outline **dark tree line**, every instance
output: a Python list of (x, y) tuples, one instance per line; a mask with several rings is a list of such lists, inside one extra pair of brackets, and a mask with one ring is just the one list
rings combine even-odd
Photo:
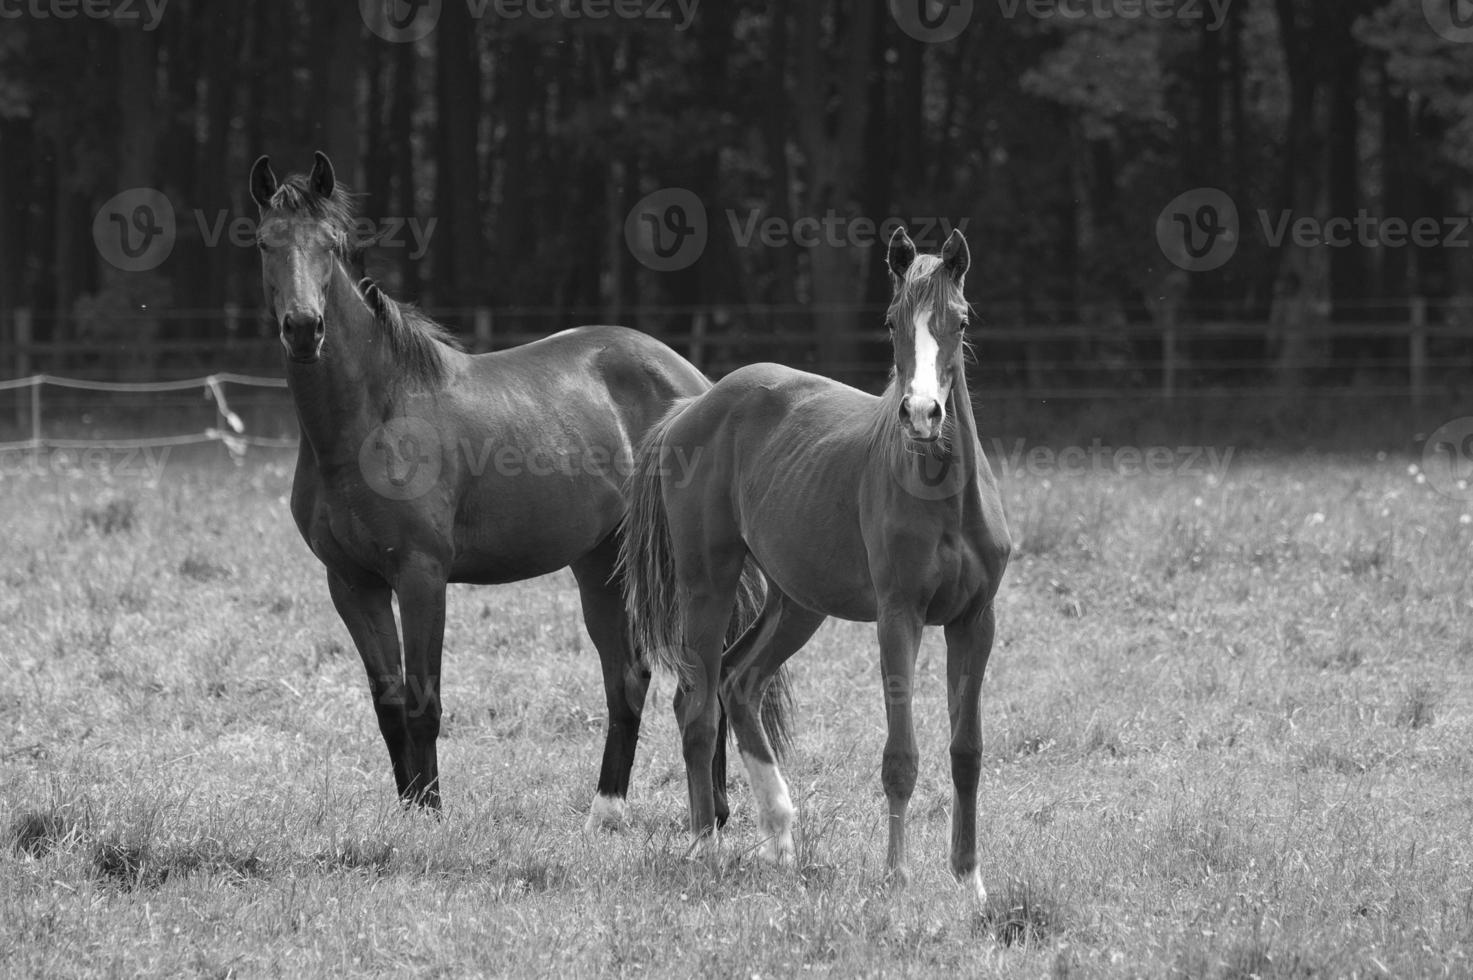
[[(218, 215), (253, 217), (244, 177), (255, 155), (269, 152), (280, 172), (307, 167), (314, 149), (327, 151), (369, 215), (436, 221), (422, 256), (408, 245), (370, 248), (368, 270), (464, 330), (472, 307), (549, 311), (539, 324), (634, 317), (650, 329), (683, 329), (703, 304), (793, 311), (742, 317), (742, 330), (810, 331), (822, 362), (851, 362), (888, 289), (877, 249), (849, 244), (744, 244), (734, 232), (753, 215), (789, 226), (802, 217), (941, 219), (965, 225), (974, 258), (969, 290), (987, 321), (1097, 324), (1105, 348), (1111, 323), (1147, 319), (1169, 306), (1187, 318), (1261, 318), (1274, 326), (1269, 357), (1290, 384), (1316, 356), (1317, 322), (1401, 315), (1409, 298), (1454, 299), (1469, 272), (1468, 247), (1327, 247), (1265, 242), (1260, 224), (1279, 215), (1455, 218), (1470, 211), (1465, 188), (1473, 153), (1473, 45), (1442, 37), (1417, 3), (1388, 0), (1233, 0), (1224, 7), (1182, 0), (1173, 18), (1031, 16), (1029, 3), (979, 0), (956, 40), (926, 44), (903, 31), (893, 8), (913, 2), (705, 0), (685, 26), (664, 18), (533, 16), (524, 6), (445, 0), (436, 28), (416, 42), (390, 43), (364, 20), (404, 10), (349, 2), (171, 0), (152, 31), (136, 21), (29, 15), (0, 24), (0, 322), (8, 332), (16, 308), (33, 309), (41, 340), (209, 337), (227, 305), (251, 312), (260, 301), (255, 251), (210, 238)], [(1164, 257), (1154, 231), (1165, 202), (1195, 186), (1224, 189), (1241, 209), (1241, 247), (1217, 271), (1184, 273)], [(98, 207), (124, 189), (159, 188), (176, 208), (178, 240), (167, 262), (148, 272), (120, 272), (100, 256), (91, 232)], [(645, 269), (624, 243), (624, 220), (634, 202), (662, 186), (691, 189), (707, 208), (710, 240), (697, 262), (669, 273)]]

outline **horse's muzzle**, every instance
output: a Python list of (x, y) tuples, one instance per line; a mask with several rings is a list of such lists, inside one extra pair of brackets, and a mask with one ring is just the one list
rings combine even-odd
[(322, 316), (306, 313), (293, 313), (285, 316), (282, 321), (280, 335), (282, 343), (290, 359), (298, 363), (313, 363), (319, 358), (325, 334), (325, 325)]
[(940, 437), (944, 420), (944, 411), (940, 403), (931, 398), (916, 396), (907, 396), (902, 399), (899, 410), (899, 418), (906, 435), (915, 440), (923, 442), (934, 442)]

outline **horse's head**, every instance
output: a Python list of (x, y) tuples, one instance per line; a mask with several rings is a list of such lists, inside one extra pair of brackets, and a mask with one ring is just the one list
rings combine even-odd
[(332, 166), (325, 154), (318, 152), (310, 175), (292, 175), (279, 183), (265, 155), (256, 161), (250, 176), (251, 194), (261, 210), (256, 240), (261, 254), (263, 282), (267, 302), (280, 333), (280, 339), (291, 361), (311, 364), (319, 358), (325, 337), (328, 287), (338, 263), (350, 255), (353, 221), (346, 193), (336, 182)]
[(895, 384), (901, 396), (899, 419), (906, 436), (927, 443), (939, 438), (946, 420), (946, 406), (955, 378), (969, 308), (963, 296), (963, 283), (970, 259), (968, 247), (959, 229), (952, 232), (939, 255), (920, 255), (903, 227), (892, 235), (887, 257), (894, 295), (886, 316), (894, 347)]

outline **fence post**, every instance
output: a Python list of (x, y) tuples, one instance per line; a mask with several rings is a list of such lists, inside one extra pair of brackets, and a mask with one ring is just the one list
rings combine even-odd
[(1163, 360), (1162, 393), (1163, 399), (1169, 402), (1174, 400), (1176, 390), (1177, 360), (1177, 342), (1176, 319), (1174, 313), (1169, 313), (1164, 319), (1162, 327), (1162, 354)]
[(238, 342), (241, 311), (239, 305), (233, 302), (226, 302), (223, 308), (227, 349), (234, 348)]
[[(29, 377), (32, 371), (31, 348), (33, 341), (33, 324), (31, 312), (28, 308), (21, 307), (13, 310), (13, 333), (15, 344), (14, 376), (19, 379)], [(25, 424), (24, 419), (28, 411), (29, 397), (25, 388), (16, 389), (15, 422), (17, 429), (23, 428)]]
[(1427, 364), (1427, 299), (1423, 296), (1414, 296), (1410, 301), (1409, 363), (1411, 404), (1414, 411), (1419, 411), (1422, 407), (1424, 400)]
[(473, 319), (474, 325), (474, 341), (475, 351), (479, 353), (490, 351), (492, 347), (494, 331), (494, 318), (491, 308), (480, 307), (475, 310)]

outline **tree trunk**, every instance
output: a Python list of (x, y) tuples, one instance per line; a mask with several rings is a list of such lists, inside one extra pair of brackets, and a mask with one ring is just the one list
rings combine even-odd
[[(793, 95), (797, 141), (805, 159), (804, 217), (823, 221), (832, 214), (845, 221), (853, 219), (868, 103), (866, 79), (872, 66), (872, 36), (886, 8), (882, 5), (863, 5), (833, 18), (834, 34), (824, 43), (825, 4), (816, 1), (799, 6), (796, 56), (797, 88)], [(823, 368), (840, 379), (857, 380), (860, 372), (858, 320), (854, 306), (863, 293), (865, 250), (822, 240), (809, 251), (810, 284), (819, 359)], [(837, 96), (837, 107), (830, 111), (830, 97)]]
[[(1287, 125), (1283, 197), (1294, 218), (1313, 217), (1323, 226), (1326, 219), (1324, 131), (1318, 110), (1321, 72), (1318, 42), (1320, 29), (1327, 27), (1326, 19), (1319, 16), (1322, 0), (1314, 0), (1306, 18), (1298, 17), (1296, 0), (1275, 0), (1290, 89), (1290, 112)], [(1301, 247), (1288, 238), (1283, 243), (1270, 314), (1270, 334), (1276, 384), (1281, 397), (1292, 397), (1304, 388), (1312, 362), (1322, 357), (1325, 324), (1330, 310), (1330, 286), (1328, 250), (1319, 246)]]
[[(769, 8), (771, 37), (766, 76), (766, 111), (760, 115), (768, 175), (767, 194), (767, 214), (791, 228), (792, 218), (791, 200), (792, 178), (788, 158), (788, 136), (791, 124), (787, 98), (787, 70), (789, 41), (788, 6), (773, 3)], [(772, 250), (772, 286), (768, 297), (771, 303), (789, 307), (797, 302), (798, 263), (796, 249), (791, 245)], [(788, 313), (784, 313), (769, 326), (780, 333)]]
[(476, 26), (465, 3), (446, 3), (436, 35), (437, 144), (435, 210), (438, 221), (434, 241), (435, 305), (442, 307), (467, 308), (484, 301), (487, 294), (482, 268), (483, 244), (481, 224), (478, 136), (480, 116), (480, 86), (479, 45)]
[(323, 3), (312, 6), (313, 30), (317, 55), (313, 62), (314, 72), (320, 79), (315, 95), (314, 134), (317, 149), (327, 154), (333, 162), (337, 177), (352, 189), (362, 188), (362, 155), (359, 141), (363, 130), (359, 92), (364, 26), (356, 4)]

